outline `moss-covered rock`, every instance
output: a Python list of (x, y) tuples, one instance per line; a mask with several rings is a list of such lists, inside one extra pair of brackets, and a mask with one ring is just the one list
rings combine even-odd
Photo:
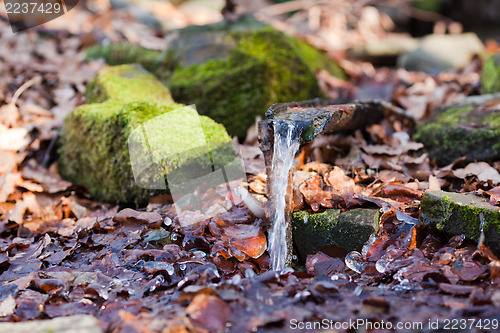
[(275, 103), (309, 99), (322, 95), (314, 72), (319, 69), (325, 69), (335, 76), (344, 78), (344, 73), (335, 63), (324, 54), (303, 41), (287, 36), (271, 27), (247, 17), (240, 20), (232, 23), (224, 22), (203, 26), (193, 26), (179, 31), (179, 35), (170, 45), (166, 52), (155, 62), (156, 53), (147, 52), (143, 55), (135, 48), (122, 50), (117, 46), (109, 46), (105, 48), (95, 48), (87, 53), (90, 58), (103, 57), (109, 62), (118, 63), (138, 62), (149, 69), (169, 87), (175, 100), (187, 104), (195, 104), (199, 112), (225, 125), (230, 134), (244, 137), (248, 128), (253, 124), (257, 115), (263, 115), (269, 106)]
[(379, 209), (374, 209), (358, 208), (343, 212), (339, 209), (330, 209), (320, 213), (311, 214), (305, 211), (294, 212), (292, 217), (293, 235), (293, 240), (299, 254), (300, 258), (303, 262), (308, 254), (314, 254), (324, 246), (329, 245), (335, 245), (343, 247), (349, 251), (357, 250), (359, 252), (372, 233), (378, 231), (379, 225)]
[(490, 101), (479, 106), (465, 103), (459, 106), (443, 108), (435, 111), (432, 117), (424, 123), (417, 127), (415, 138), (418, 141), (422, 142), (429, 151), (431, 157), (435, 159), (437, 164), (441, 166), (451, 163), (456, 159), (462, 156), (466, 156), (468, 161), (486, 161), (497, 160), (500, 156), (500, 108), (494, 106), (494, 102)]
[(113, 66), (125, 64), (139, 64), (151, 73), (161, 80), (165, 80), (169, 78), (177, 65), (176, 61), (166, 53), (154, 50), (147, 49), (143, 47), (129, 43), (117, 43), (102, 46), (98, 45), (90, 47), (86, 52), (86, 60), (104, 59), (107, 64)]
[(500, 92), (500, 54), (489, 57), (485, 62), (484, 66), (481, 80), (482, 90), (483, 93), (493, 93)]
[(240, 31), (228, 33), (224, 38), (224, 44), (234, 40), (234, 46), (226, 58), (214, 60), (211, 59), (199, 64), (192, 64), (175, 71), (168, 84), (174, 97), (181, 102), (197, 105), (199, 111), (224, 124), (230, 133), (241, 137), (245, 136), (247, 130), (253, 123), (257, 115), (262, 115), (271, 104), (288, 101), (309, 99), (321, 95), (314, 70), (318, 68), (324, 68), (328, 62), (319, 52), (303, 42), (288, 37), (270, 27), (266, 27), (255, 31)]
[[(152, 177), (163, 177), (163, 184), (166, 184), (164, 177), (179, 169), (192, 170), (207, 167), (203, 164), (210, 163), (210, 157), (206, 159), (206, 154), (213, 154), (217, 151), (225, 151), (230, 139), (223, 126), (204, 116), (193, 116), (188, 113), (170, 112), (185, 106), (174, 102), (167, 88), (160, 83), (156, 78), (140, 67), (131, 64), (105, 68), (87, 87), (88, 104), (78, 107), (66, 117), (61, 134), (59, 169), (64, 178), (86, 187), (96, 200), (108, 202), (140, 205), (146, 203), (149, 197), (157, 191), (138, 186), (134, 180), (129, 153), (128, 139), (133, 130), (141, 125), (148, 126), (146, 142), (136, 141), (139, 145), (136, 149), (146, 152), (143, 157), (144, 161), (133, 161), (140, 165), (160, 165), (164, 174), (153, 174)], [(208, 147), (199, 147), (199, 143), (193, 137), (200, 125)], [(168, 114), (168, 119), (152, 123), (147, 121)], [(217, 155), (220, 161), (224, 160), (221, 155)], [(189, 163), (192, 167), (186, 168)]]
[(496, 249), (500, 248), (500, 208), (489, 204), (486, 199), (471, 194), (461, 194), (437, 190), (435, 191), (427, 191), (422, 198), (420, 214), (420, 221), (427, 225), (435, 226), (438, 229), (450, 235), (458, 235), (463, 234), (470, 239), (478, 241), (481, 234), (480, 228), (482, 219), (484, 221), (483, 228), (485, 245)]

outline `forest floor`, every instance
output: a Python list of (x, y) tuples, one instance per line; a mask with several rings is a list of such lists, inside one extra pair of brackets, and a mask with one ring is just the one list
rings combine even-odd
[[(126, 41), (159, 50), (168, 34), (139, 18), (134, 7), (111, 9), (108, 1), (88, 2), (42, 27), (13, 34), (6, 20), (0, 20), (0, 322), (21, 322), (84, 314), (97, 318), (90, 331), (117, 332), (230, 332), (312, 330), (321, 329), (344, 332), (365, 331), (434, 332), (450, 329), (466, 332), (496, 331), (500, 317), (500, 261), (495, 252), (460, 235), (449, 238), (418, 223), (420, 197), (429, 189), (480, 193), (498, 206), (500, 199), (500, 161), (465, 163), (462, 158), (444, 167), (437, 167), (419, 143), (411, 140), (416, 121), (394, 115), (351, 134), (333, 134), (320, 137), (298, 155), (296, 181), (302, 184), (296, 194), (296, 208), (316, 211), (331, 207), (332, 190), (340, 199), (336, 206), (345, 209), (373, 203), (382, 209), (379, 232), (357, 256), (345, 261), (346, 251), (338, 247), (309, 256), (304, 265), (278, 272), (270, 270), (269, 254), (260, 250), (266, 245), (267, 225), (242, 203), (230, 211), (188, 227), (180, 223), (168, 195), (152, 198), (147, 208), (135, 210), (92, 201), (84, 189), (62, 179), (57, 172), (56, 136), (65, 116), (84, 101), (85, 84), (105, 65), (102, 61), (84, 61), (86, 48), (97, 43)], [(348, 60), (343, 52), (331, 52), (349, 76), (349, 81), (340, 81), (323, 72), (317, 73), (320, 84), (329, 97), (385, 96), (418, 120), (426, 118), (433, 108), (479, 93), (482, 63), (477, 57), (463, 69), (434, 75), (391, 68), (376, 68), (370, 63)], [(205, 7), (174, 6), (164, 1), (136, 5), (170, 23), (169, 29), (221, 20), (217, 10)], [(252, 194), (264, 196), (266, 177), (253, 128), (241, 148), (245, 159), (255, 162), (247, 171), (247, 182)], [(363, 26), (344, 35), (352, 40), (366, 38), (366, 34), (381, 33), (378, 26)], [(205, 196), (207, 207), (225, 201), (228, 194), (222, 191)], [(304, 34), (314, 44), (325, 43), (324, 34)], [(73, 331), (83, 331), (88, 322), (76, 321)], [(395, 132), (408, 132), (409, 137), (396, 139)], [(239, 231), (236, 239), (230, 230)]]

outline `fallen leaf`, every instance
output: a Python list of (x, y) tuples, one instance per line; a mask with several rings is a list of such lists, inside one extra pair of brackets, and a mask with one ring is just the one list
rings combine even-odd
[(455, 177), (463, 179), (468, 176), (477, 176), (478, 180), (482, 182), (486, 182), (491, 181), (494, 185), (500, 183), (500, 173), (495, 169), (485, 162), (479, 162), (473, 163), (468, 164), (465, 168), (461, 169), (454, 170), (453, 173)]
[(207, 329), (211, 332), (219, 332), (223, 330), (232, 314), (232, 312), (228, 304), (221, 299), (219, 297), (205, 294), (198, 294), (193, 299), (189, 306), (186, 309), (186, 314), (190, 316), (191, 320), (195, 323)]
[(332, 187), (333, 191), (340, 194), (344, 192), (349, 191), (356, 192), (354, 191), (362, 188), (356, 185), (354, 179), (348, 177), (340, 167), (336, 166), (335, 165), (334, 169), (329, 172), (325, 175), (325, 180), (328, 185)]
[(22, 224), (24, 220), (24, 215), (26, 211), (30, 211), (32, 213), (37, 213), (41, 209), (38, 203), (35, 194), (27, 192), (22, 194), (22, 199), (16, 202), (14, 210), (8, 215), (8, 219), (17, 223)]
[(16, 306), (16, 302), (12, 296), (13, 295), (8, 295), (8, 297), (1, 301), (0, 304), (0, 317), (5, 317), (10, 315), (13, 314), (14, 311)]
[(22, 174), (24, 178), (33, 180), (41, 185), (46, 192), (51, 193), (55, 193), (64, 191), (68, 189), (72, 184), (67, 181), (62, 179), (61, 177), (53, 168), (49, 169), (44, 168), (38, 164), (35, 160), (30, 160), (22, 170)]
[(28, 135), (28, 130), (25, 128), (14, 128), (6, 129), (4, 125), (0, 125), (0, 149), (7, 150), (18, 151), (23, 149), (29, 145), (30, 141)]
[(490, 204), (494, 205), (498, 205), (500, 202), (500, 186), (496, 186), (498, 187), (493, 188), (490, 190), (485, 192), (490, 195)]
[(158, 228), (162, 225), (163, 220), (160, 214), (156, 212), (141, 212), (128, 208), (126, 208), (120, 211), (119, 211), (117, 215), (112, 220), (119, 223), (134, 223), (145, 224), (152, 228)]
[(440, 190), (441, 188), (440, 182), (439, 181), (435, 176), (431, 175), (429, 177), (429, 190)]

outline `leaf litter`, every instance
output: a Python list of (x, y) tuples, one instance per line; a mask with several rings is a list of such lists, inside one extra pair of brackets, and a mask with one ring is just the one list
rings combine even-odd
[[(436, 76), (399, 70), (376, 69), (369, 64), (340, 59), (341, 65), (351, 77), (351, 82), (372, 82), (363, 86), (337, 80), (324, 71), (318, 73), (319, 82), (329, 97), (354, 97), (373, 92), (373, 82), (390, 88), (391, 99), (404, 108), (414, 121), (394, 115), (352, 134), (331, 134), (318, 137), (299, 154), (294, 175), (294, 210), (322, 211), (327, 208), (377, 207), (381, 209), (380, 231), (372, 236), (360, 253), (335, 247), (325, 248), (282, 272), (271, 271), (266, 239), (267, 223), (256, 216), (242, 203), (227, 212), (208, 218), (189, 211), (180, 220), (168, 196), (154, 197), (146, 209), (136, 210), (92, 202), (85, 190), (65, 181), (58, 175), (54, 144), (64, 116), (83, 101), (85, 85), (103, 65), (101, 61), (85, 62), (84, 48), (101, 40), (134, 42), (158, 50), (164, 33), (133, 16), (134, 8), (109, 12), (109, 1), (94, 3), (93, 15), (86, 9), (76, 9), (63, 17), (68, 26), (61, 28), (56, 21), (47, 26), (55, 30), (32, 30), (13, 36), (4, 21), (0, 21), (2, 41), (7, 45), (0, 53), (5, 80), (0, 83), (0, 273), (0, 322), (14, 322), (83, 314), (95, 315), (104, 331), (115, 332), (129, 331), (144, 332), (290, 331), (290, 320), (309, 321), (332, 320), (342, 322), (349, 318), (365, 318), (370, 321), (427, 321), (438, 318), (498, 318), (500, 275), (500, 261), (494, 251), (458, 236), (448, 239), (438, 232), (418, 224), (418, 211), (420, 196), (429, 189), (477, 191), (498, 206), (500, 201), (499, 178), (500, 163), (477, 162), (465, 165), (461, 159), (443, 168), (436, 167), (419, 144), (411, 139), (414, 122), (426, 118), (434, 107), (453, 102), (474, 92), (478, 84), (480, 67), (476, 58), (461, 72), (443, 73)], [(246, 165), (248, 190), (261, 202), (266, 202), (266, 177), (261, 156), (256, 148), (255, 129), (250, 129), (248, 139), (239, 147)], [(155, 2), (144, 6), (168, 18), (175, 27), (219, 20), (219, 13), (202, 9), (206, 16), (193, 17), (190, 7)], [(351, 41), (385, 33), (375, 24), (350, 30)], [(320, 33), (307, 35), (313, 44), (334, 43), (321, 25)], [(224, 195), (216, 194), (204, 197), (206, 207), (224, 202)], [(345, 7), (332, 15), (351, 17)], [(85, 30), (89, 23), (95, 25), (92, 31)], [(196, 222), (183, 224), (186, 218)], [(106, 24), (112, 18), (114, 26)]]

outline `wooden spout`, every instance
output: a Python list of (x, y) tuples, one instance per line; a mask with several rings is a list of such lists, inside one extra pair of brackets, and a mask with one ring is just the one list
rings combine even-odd
[[(371, 123), (375, 123), (381, 120), (387, 111), (404, 115), (403, 111), (386, 102), (377, 101), (367, 102), (360, 102), (345, 104), (336, 104), (332, 101), (319, 99), (315, 99), (299, 102), (273, 104), (266, 113), (267, 119), (259, 122), (258, 127), (260, 149), (263, 152), (267, 175), (266, 192), (268, 199), (272, 197), (272, 168), (275, 137), (284, 133), (275, 133), (274, 121), (284, 121), (300, 128), (300, 145), (311, 141), (319, 135), (330, 132), (337, 132), (352, 131)], [(291, 205), (293, 197), (292, 173), (289, 173), (288, 183), (285, 200), (286, 205), (285, 214), (287, 230), (286, 229), (287, 255), (286, 265), (290, 265), (293, 250), (291, 218)], [(266, 206), (266, 217), (270, 225), (275, 222), (272, 219), (273, 214), (271, 205)]]

